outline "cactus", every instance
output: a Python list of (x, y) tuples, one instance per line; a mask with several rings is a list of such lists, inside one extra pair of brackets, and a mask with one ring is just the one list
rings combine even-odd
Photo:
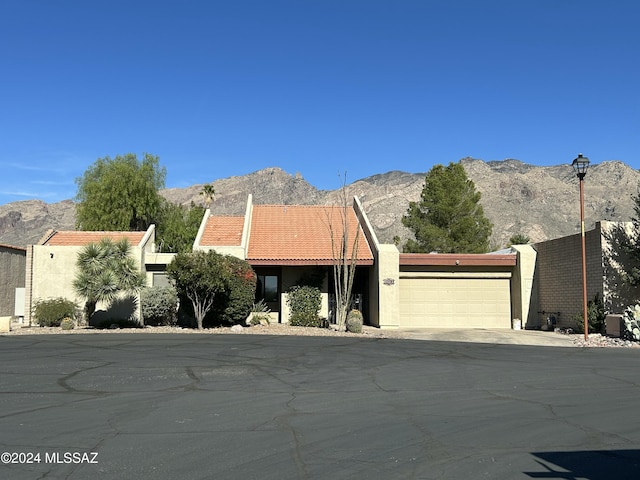
[(71, 318), (67, 317), (63, 319), (62, 318), (60, 325), (60, 327), (64, 330), (71, 330), (75, 328), (75, 323)]
[(624, 313), (625, 335), (624, 333), (625, 338), (636, 341), (640, 341), (640, 305), (635, 305), (627, 308)]
[(347, 315), (346, 324), (346, 328), (348, 332), (355, 333), (362, 333), (363, 319), (362, 313), (356, 309), (352, 309)]

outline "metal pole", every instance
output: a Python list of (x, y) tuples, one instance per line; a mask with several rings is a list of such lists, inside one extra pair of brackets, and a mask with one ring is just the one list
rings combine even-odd
[(586, 342), (588, 339), (588, 319), (587, 296), (587, 287), (586, 264), (586, 248), (585, 235), (584, 212), (584, 195), (583, 178), (579, 178), (580, 196), (580, 206), (581, 228), (582, 259), (583, 301), (584, 329), (584, 338)]

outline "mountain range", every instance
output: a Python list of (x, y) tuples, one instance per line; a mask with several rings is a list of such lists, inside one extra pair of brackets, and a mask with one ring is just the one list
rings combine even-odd
[[(535, 242), (577, 233), (580, 229), (579, 188), (577, 178), (569, 164), (545, 167), (533, 166), (514, 159), (486, 162), (478, 159), (467, 158), (460, 160), (468, 175), (482, 195), (481, 202), (485, 214), (493, 224), (492, 247), (498, 249), (506, 246), (513, 234), (523, 234)], [(288, 173), (277, 167), (263, 169), (250, 174), (208, 181), (215, 189), (216, 197), (211, 206), (213, 214), (232, 215), (243, 215), (248, 194), (252, 194), (254, 204), (339, 204), (342, 191), (340, 184), (333, 190), (319, 190), (298, 175)], [(411, 201), (419, 200), (426, 174), (391, 171), (358, 180), (345, 186), (348, 195), (359, 197), (380, 241), (388, 244), (399, 238), (401, 246), (412, 233), (402, 225), (401, 219)], [(634, 215), (634, 196), (638, 194), (640, 172), (619, 161), (607, 161), (590, 167), (585, 178), (585, 224), (589, 230), (597, 220), (630, 221)], [(27, 200), (0, 205), (0, 244), (20, 246), (36, 243), (48, 229), (73, 230), (75, 222), (74, 202), (67, 200), (50, 204), (37, 200)], [(160, 193), (172, 202), (187, 204), (191, 202), (202, 203), (201, 191), (204, 183), (184, 188), (163, 189)]]

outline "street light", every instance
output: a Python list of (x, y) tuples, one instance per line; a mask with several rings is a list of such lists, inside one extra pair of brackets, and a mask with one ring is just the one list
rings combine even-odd
[(580, 202), (581, 235), (582, 253), (582, 260), (583, 304), (584, 326), (584, 337), (585, 341), (588, 340), (588, 319), (587, 296), (586, 256), (585, 230), (584, 219), (584, 192), (583, 181), (589, 165), (589, 159), (580, 154), (573, 161), (572, 166), (579, 180)]

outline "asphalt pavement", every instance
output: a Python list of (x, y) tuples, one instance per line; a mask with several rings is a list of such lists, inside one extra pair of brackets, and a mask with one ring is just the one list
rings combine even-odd
[(608, 480), (640, 479), (640, 425), (636, 420), (640, 390), (638, 376), (639, 358), (637, 349), (593, 349), (483, 342), (249, 335), (115, 334), (0, 336), (0, 477), (14, 480), (147, 479), (529, 479), (534, 478)]

